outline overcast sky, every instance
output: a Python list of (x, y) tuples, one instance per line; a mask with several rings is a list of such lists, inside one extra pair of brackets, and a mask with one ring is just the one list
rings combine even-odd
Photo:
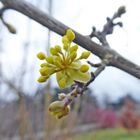
[[(53, 15), (54, 17), (75, 30), (84, 35), (90, 34), (92, 26), (96, 26), (100, 30), (103, 26), (106, 21), (106, 17), (112, 16), (114, 12), (118, 9), (118, 7), (123, 5), (126, 6), (127, 13), (120, 19), (123, 23), (123, 28), (116, 27), (113, 34), (107, 37), (111, 47), (127, 58), (139, 65), (140, 65), (140, 60), (139, 56), (140, 52), (140, 43), (139, 39), (140, 35), (140, 7), (139, 0), (78, 0), (58, 0), (53, 0)], [(36, 22), (31, 21), (30, 26), (28, 26), (29, 22), (28, 18), (16, 12), (8, 11), (5, 15), (5, 19), (11, 23), (16, 26), (18, 33), (17, 35), (13, 35), (9, 34), (5, 27), (2, 28), (3, 36), (6, 39), (3, 43), (4, 47), (2, 56), (3, 60), (3, 64), (9, 62), (12, 71), (15, 71), (17, 67), (21, 60), (23, 53), (22, 45), (26, 42), (27, 39), (30, 39), (31, 45), (29, 50), (30, 54), (29, 59), (29, 65), (30, 63), (34, 64), (37, 69), (40, 62), (37, 61), (36, 56), (36, 52), (44, 50), (47, 36), (47, 30)], [(99, 76), (91, 86), (92, 88), (99, 97), (103, 97), (103, 93), (109, 93), (110, 97), (115, 100), (117, 96), (118, 97), (130, 92), (134, 95), (140, 98), (140, 81), (132, 76), (121, 71), (115, 68), (107, 67), (103, 73)], [(61, 40), (60, 36), (56, 35), (57, 34), (52, 33), (51, 38), (51, 45), (60, 44)], [(32, 80), (30, 75), (30, 80), (32, 81), (33, 89), (38, 83), (34, 80), (39, 76), (38, 72)], [(40, 4), (42, 10), (46, 11), (46, 0)], [(96, 63), (99, 60), (94, 56), (90, 56), (90, 60)], [(31, 32), (30, 36), (27, 36), (28, 27), (29, 27)], [(34, 4), (38, 3), (34, 0)], [(28, 85), (26, 88), (29, 89)]]

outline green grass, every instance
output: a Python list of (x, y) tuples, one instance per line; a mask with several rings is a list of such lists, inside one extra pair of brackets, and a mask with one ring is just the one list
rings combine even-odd
[(107, 129), (103, 130), (100, 130), (96, 132), (92, 132), (79, 135), (75, 136), (74, 136), (71, 138), (67, 140), (140, 140), (140, 131), (138, 130), (132, 133), (131, 134), (122, 129)]

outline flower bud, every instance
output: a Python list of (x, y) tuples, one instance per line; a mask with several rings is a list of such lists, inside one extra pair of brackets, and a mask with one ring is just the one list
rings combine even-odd
[(47, 63), (43, 63), (39, 66), (44, 67), (48, 67), (48, 64)]
[(48, 76), (48, 68), (46, 67), (41, 67), (41, 69), (39, 71), (42, 76)]
[(69, 41), (66, 35), (65, 34), (62, 38), (62, 42), (64, 45), (68, 45), (69, 43)]
[(63, 47), (64, 50), (67, 51), (69, 47), (69, 45), (68, 44), (64, 44)]
[(59, 99), (62, 100), (66, 97), (66, 94), (64, 93), (60, 93), (58, 96)]
[(75, 39), (75, 35), (73, 31), (70, 29), (69, 28), (66, 32), (66, 35), (68, 39), (70, 42), (74, 40)]
[(58, 61), (61, 62), (61, 57), (57, 56), (55, 56), (54, 59), (54, 61)]
[(39, 52), (37, 55), (37, 56), (40, 60), (44, 60), (46, 57), (46, 56), (43, 52)]
[(15, 27), (8, 23), (5, 23), (6, 26), (10, 33), (15, 34), (16, 34), (16, 30)]
[(69, 50), (70, 52), (77, 51), (78, 47), (78, 45), (76, 45), (72, 46)]
[(84, 51), (81, 55), (81, 57), (79, 58), (83, 59), (87, 59), (89, 57), (90, 53), (90, 51)]
[(75, 51), (71, 53), (70, 56), (71, 61), (72, 61), (77, 57), (77, 53)]
[(89, 70), (89, 66), (85, 64), (84, 64), (80, 67), (80, 71), (84, 73), (88, 71)]
[(47, 58), (46, 56), (46, 61), (51, 64), (53, 64), (53, 56), (48, 56)]
[(70, 106), (69, 105), (67, 106), (60, 112), (56, 114), (56, 118), (59, 119), (63, 118), (62, 117), (67, 115), (70, 111)]
[(51, 46), (50, 51), (52, 55), (57, 55), (59, 53), (55, 50), (56, 49), (52, 47)]
[(58, 112), (53, 116), (57, 119), (61, 119), (64, 115), (62, 114), (64, 114), (62, 110), (61, 112)]
[[(68, 106), (60, 108), (61, 109), (56, 109), (56, 108), (55, 106), (55, 110), (51, 111), (53, 110), (50, 111), (50, 108), (49, 110), (51, 114), (52, 115), (57, 119), (61, 119), (62, 117), (67, 115), (70, 111), (70, 106), (68, 104)], [(59, 102), (61, 101), (57, 101), (55, 102)]]
[(64, 67), (63, 66), (61, 62), (61, 58), (56, 56), (55, 58), (54, 56), (53, 64), (60, 68)]
[(54, 65), (58, 67), (58, 68), (62, 68), (63, 67), (59, 60), (54, 60)]
[(46, 76), (40, 76), (37, 81), (40, 83), (47, 82), (45, 81), (49, 78)]
[(56, 51), (60, 53), (62, 53), (61, 47), (58, 45), (56, 45), (55, 48)]

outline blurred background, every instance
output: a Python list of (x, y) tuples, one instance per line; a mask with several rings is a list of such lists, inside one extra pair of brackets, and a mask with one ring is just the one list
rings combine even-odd
[[(14, 26), (17, 31), (17, 35), (10, 34), (5, 26), (0, 21), (0, 139), (7, 140), (51, 140), (55, 139), (66, 140), (102, 140), (105, 136), (109, 140), (113, 139), (118, 140), (131, 140), (138, 140), (140, 136), (139, 121), (140, 123), (140, 81), (132, 76), (115, 68), (107, 67), (90, 86), (86, 93), (72, 104), (72, 111), (68, 116), (60, 120), (57, 120), (51, 117), (48, 112), (48, 105), (57, 98), (58, 93), (63, 92), (67, 93), (69, 90), (60, 91), (54, 77), (51, 78), (47, 83), (41, 84), (37, 82), (39, 74), (40, 61), (36, 58), (36, 54), (40, 51), (43, 51), (49, 54), (49, 47), (57, 44), (61, 44), (61, 37), (27, 17), (13, 10), (9, 10), (4, 13), (4, 20)], [(119, 20), (123, 22), (123, 28), (115, 27), (113, 35), (106, 36), (111, 47), (130, 60), (139, 65), (140, 65), (140, 61), (139, 57), (140, 51), (140, 44), (139, 40), (140, 32), (140, 17), (139, 0), (132, 0), (134, 1), (126, 0), (60, 0), (59, 2), (56, 0), (26, 0), (36, 6), (41, 10), (52, 16), (80, 33), (84, 35), (90, 35), (93, 25), (99, 30), (101, 30), (106, 22), (106, 17), (111, 17), (118, 8), (123, 5), (126, 7), (127, 12)], [(96, 63), (101, 60), (92, 54), (89, 59), (92, 62)], [(83, 51), (81, 47), (78, 52)], [(90, 71), (94, 71), (93, 67)]]

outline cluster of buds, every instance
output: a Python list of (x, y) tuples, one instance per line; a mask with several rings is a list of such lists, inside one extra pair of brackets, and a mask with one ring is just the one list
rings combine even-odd
[(70, 111), (70, 107), (68, 104), (66, 107), (63, 101), (54, 101), (56, 102), (52, 102), (49, 107), (49, 110), (52, 116), (53, 116), (57, 119), (63, 118), (62, 117), (67, 115)]
[(49, 107), (49, 110), (52, 116), (53, 116), (57, 119), (59, 119), (67, 115), (70, 111), (70, 105), (73, 100), (77, 95), (77, 93), (75, 89), (73, 91), (66, 95), (67, 94), (61, 93), (60, 93), (58, 97), (59, 97), (59, 100), (57, 101), (52, 102)]
[(53, 47), (50, 48), (50, 56), (46, 56), (43, 52), (39, 52), (37, 55), (37, 57), (41, 60), (45, 60), (45, 62), (41, 64), (40, 72), (41, 76), (38, 78), (38, 82), (46, 82), (49, 77), (53, 74), (56, 73), (56, 76), (57, 82), (60, 88), (65, 88), (71, 86), (74, 82), (75, 81), (86, 83), (90, 78), (91, 76), (89, 72), (88, 73), (89, 67), (89, 66), (85, 64), (81, 64), (80, 60), (82, 59), (86, 59), (89, 57), (90, 53), (89, 51), (83, 51), (79, 57), (77, 55), (78, 45), (72, 45), (72, 41), (75, 39), (75, 35), (73, 31), (70, 29), (69, 28), (66, 32), (66, 36), (65, 34), (62, 38), (62, 42), (63, 46), (61, 49), (61, 46), (57, 45)]

